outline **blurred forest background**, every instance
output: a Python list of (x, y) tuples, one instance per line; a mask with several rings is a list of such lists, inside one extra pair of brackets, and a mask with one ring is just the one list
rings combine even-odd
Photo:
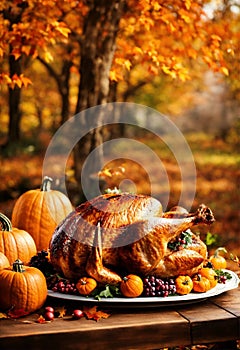
[[(133, 102), (151, 107), (169, 117), (179, 128), (184, 135), (193, 153), (197, 171), (197, 185), (193, 211), (201, 203), (211, 206), (217, 221), (210, 229), (213, 235), (217, 235), (217, 245), (223, 245), (234, 254), (240, 254), (239, 222), (240, 212), (239, 208), (240, 140), (240, 0), (197, 1), (193, 0), (160, 1), (148, 0), (81, 1), (67, 0), (2, 0), (0, 6), (0, 144), (1, 148), (0, 197), (0, 211), (10, 217), (15, 200), (27, 190), (40, 186), (42, 179), (42, 164), (47, 147), (56, 130), (66, 121), (77, 113), (87, 108), (108, 102)], [(78, 205), (82, 200), (80, 177), (83, 161), (93, 149), (104, 141), (117, 137), (129, 137), (128, 130), (123, 130), (115, 126), (105, 131), (97, 130), (86, 136), (73, 151), (66, 170), (66, 180), (72, 205)], [(136, 184), (138, 192), (147, 193), (146, 175), (139, 165), (123, 160), (102, 165), (100, 155), (96, 166), (102, 168), (106, 187), (118, 186), (124, 178), (130, 179)], [(133, 137), (151, 147), (159, 156), (167, 172), (171, 186), (170, 207), (176, 204), (181, 186), (178, 169), (168, 150), (159, 148), (152, 135), (137, 132)], [(159, 200), (165, 194), (159, 182)], [(110, 177), (104, 169), (113, 169)], [(124, 174), (118, 171), (124, 163)]]

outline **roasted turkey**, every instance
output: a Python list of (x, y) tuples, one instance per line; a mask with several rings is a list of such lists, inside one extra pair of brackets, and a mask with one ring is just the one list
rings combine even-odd
[(191, 233), (192, 238), (190, 244), (180, 250), (173, 250), (169, 248), (169, 242), (173, 242), (182, 232), (189, 230), (192, 226), (202, 224), (210, 224), (214, 222), (214, 217), (210, 209), (202, 204), (195, 213), (189, 213), (184, 209), (177, 207), (163, 214), (161, 203), (152, 197), (144, 195), (134, 195), (126, 193), (121, 194), (109, 194), (101, 195), (80, 205), (63, 220), (56, 229), (50, 242), (50, 253), (51, 261), (56, 270), (68, 278), (77, 279), (86, 274), (94, 278), (101, 283), (117, 284), (121, 281), (123, 272), (133, 273), (143, 276), (151, 274), (162, 277), (176, 276), (180, 274), (193, 274), (207, 257), (207, 247), (196, 234)]

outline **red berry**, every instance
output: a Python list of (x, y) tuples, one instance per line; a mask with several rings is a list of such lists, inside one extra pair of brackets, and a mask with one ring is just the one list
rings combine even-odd
[(54, 308), (50, 306), (46, 306), (45, 308), (45, 312), (49, 312), (54, 313)]
[(73, 311), (72, 317), (75, 319), (81, 319), (84, 315), (83, 311), (81, 310), (76, 309), (76, 310)]
[(54, 318), (54, 313), (53, 313), (49, 311), (47, 311), (46, 313), (45, 311), (44, 317), (46, 321), (52, 321)]

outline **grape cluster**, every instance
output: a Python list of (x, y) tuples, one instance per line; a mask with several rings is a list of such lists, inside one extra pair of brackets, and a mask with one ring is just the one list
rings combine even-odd
[(78, 295), (79, 293), (76, 287), (76, 283), (70, 281), (66, 279), (61, 279), (54, 282), (55, 281), (49, 281), (47, 282), (48, 286), (48, 289), (50, 289), (54, 292), (57, 292), (67, 294), (71, 294)]
[(29, 263), (29, 266), (35, 267), (42, 271), (45, 276), (47, 276), (51, 275), (55, 273), (54, 269), (51, 263), (48, 258), (48, 253), (46, 250), (42, 250), (32, 257)]
[(165, 297), (173, 295), (177, 294), (176, 293), (176, 289), (175, 280), (172, 278), (166, 279), (162, 279), (154, 276), (150, 276), (143, 279), (144, 290), (143, 291), (143, 296), (148, 297)]
[(227, 280), (227, 277), (224, 275), (220, 275), (218, 278), (218, 283), (220, 283), (225, 284)]

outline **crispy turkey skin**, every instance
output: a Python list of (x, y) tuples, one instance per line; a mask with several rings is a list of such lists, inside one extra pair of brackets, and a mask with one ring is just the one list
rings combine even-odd
[(89, 275), (101, 283), (118, 284), (122, 278), (119, 271), (125, 271), (143, 276), (151, 274), (162, 277), (175, 276), (181, 274), (193, 274), (207, 257), (207, 246), (194, 234), (192, 243), (180, 251), (173, 251), (168, 247), (168, 243), (184, 231), (189, 230), (192, 226), (202, 224), (210, 224), (215, 221), (211, 210), (202, 204), (194, 214), (175, 209), (167, 213), (163, 213), (161, 203), (152, 197), (144, 195), (133, 195), (126, 193), (121, 194), (108, 194), (99, 196), (82, 204), (66, 217), (56, 229), (50, 243), (50, 253), (51, 261), (56, 270), (68, 278), (77, 279), (84, 275)]

